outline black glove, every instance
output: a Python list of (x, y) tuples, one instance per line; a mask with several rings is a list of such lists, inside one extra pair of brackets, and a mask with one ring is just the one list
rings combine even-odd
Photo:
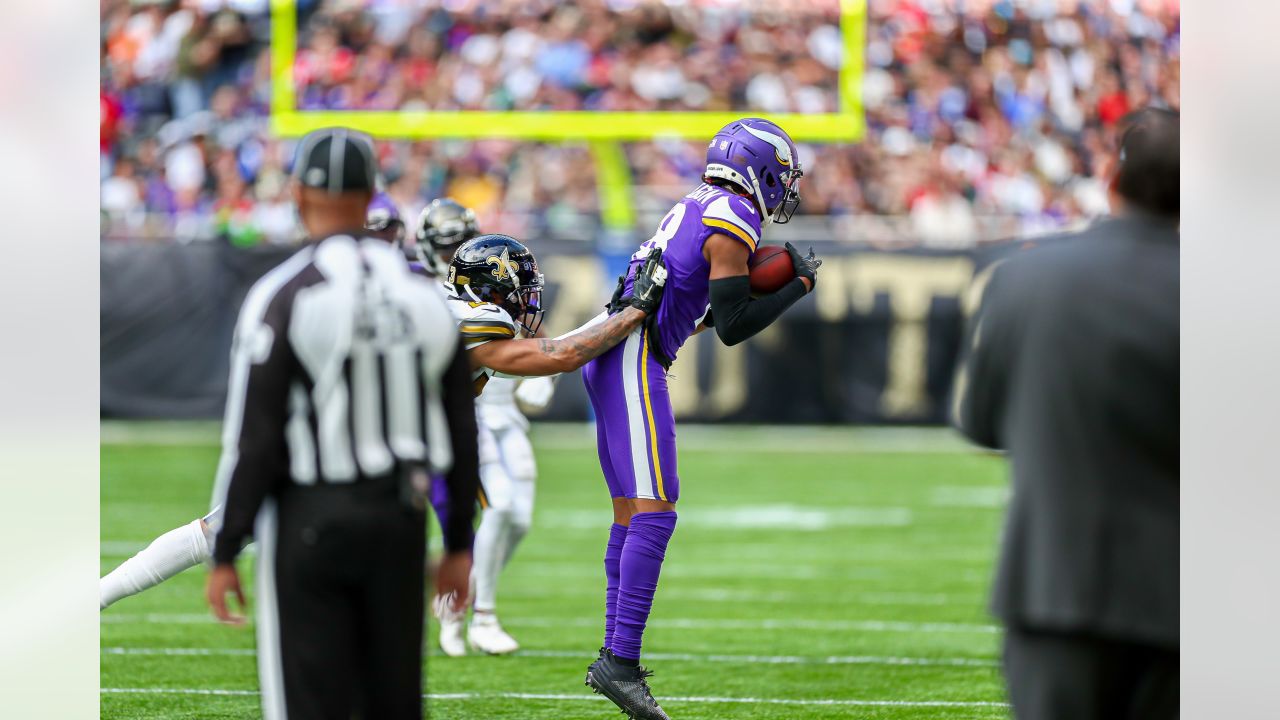
[(662, 249), (654, 248), (644, 262), (637, 270), (634, 277), (631, 295), (620, 300), (625, 303), (650, 315), (656, 312), (660, 304), (667, 276), (667, 271), (662, 260)]
[(816, 286), (816, 271), (821, 265), (823, 261), (815, 256), (811, 247), (807, 256), (802, 256), (798, 250), (788, 241), (784, 246), (791, 258), (796, 276), (806, 278), (810, 281), (810, 291)]
[(617, 283), (613, 294), (610, 301), (606, 304), (605, 309), (608, 315), (613, 315), (627, 305), (623, 300), (623, 293), (627, 275), (624, 273), (618, 277)]

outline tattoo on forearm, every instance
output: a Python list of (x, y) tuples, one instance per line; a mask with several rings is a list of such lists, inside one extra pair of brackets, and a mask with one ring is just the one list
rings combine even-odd
[(573, 335), (558, 339), (539, 339), (539, 350), (547, 355), (567, 358), (579, 366), (599, 356), (619, 343), (642, 322), (646, 314), (634, 308), (626, 308), (621, 312), (612, 316), (605, 321)]

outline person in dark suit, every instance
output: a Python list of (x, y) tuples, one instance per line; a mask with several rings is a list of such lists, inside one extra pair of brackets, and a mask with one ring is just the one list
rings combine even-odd
[(1114, 215), (1081, 232), (1054, 238), (1006, 258), (993, 272), (970, 328), (954, 394), (954, 423), (974, 443), (1009, 452), (1013, 486), (993, 591), (992, 610), (1006, 626), (1003, 663), (1011, 703), (1018, 720), (1154, 719), (1178, 716), (1179, 622), (1179, 122), (1176, 112), (1147, 108), (1129, 117), (1121, 135), (1118, 168), (1111, 185)]

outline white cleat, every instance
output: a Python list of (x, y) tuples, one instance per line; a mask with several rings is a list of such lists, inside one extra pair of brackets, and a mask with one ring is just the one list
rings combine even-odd
[(467, 641), (470, 648), (491, 655), (502, 655), (512, 653), (519, 649), (519, 644), (508, 634), (502, 628), (495, 615), (488, 613), (475, 613), (467, 633)]
[(465, 609), (456, 611), (451, 608), (451, 603), (448, 599), (437, 595), (432, 604), (434, 613), (440, 623), (439, 643), (444, 655), (452, 657), (461, 657), (467, 655), (467, 647), (464, 639)]

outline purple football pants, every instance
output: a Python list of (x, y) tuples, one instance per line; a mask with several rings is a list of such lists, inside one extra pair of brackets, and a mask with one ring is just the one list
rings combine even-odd
[(665, 369), (649, 354), (645, 332), (642, 328), (634, 332), (623, 342), (583, 367), (583, 378), (596, 417), (599, 460), (611, 497), (657, 499), (675, 503), (679, 496), (679, 480), (676, 462), (675, 423), (667, 387)]

